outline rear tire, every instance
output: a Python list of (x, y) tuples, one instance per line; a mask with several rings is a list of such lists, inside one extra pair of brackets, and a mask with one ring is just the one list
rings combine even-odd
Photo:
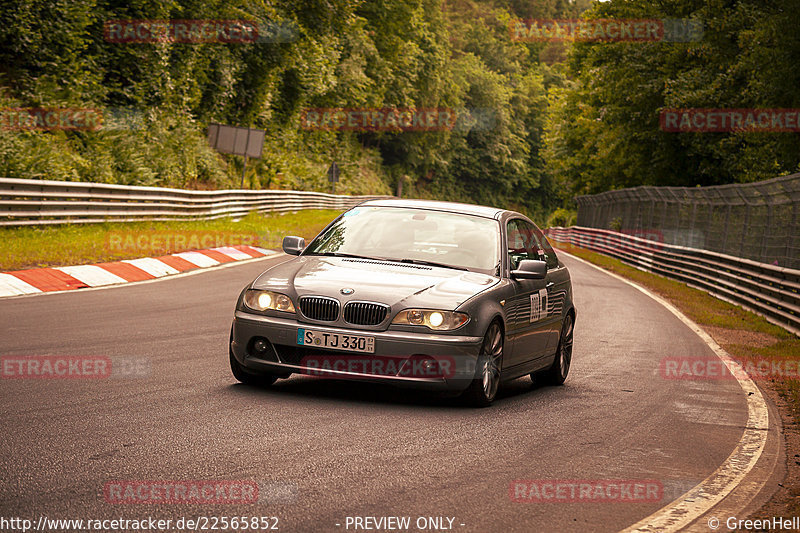
[(562, 325), (561, 332), (558, 346), (553, 363), (550, 368), (540, 373), (530, 375), (535, 382), (540, 377), (546, 384), (558, 386), (563, 385), (568, 375), (571, 363), (573, 343), (574, 321), (572, 314), (567, 314)]
[(479, 407), (489, 407), (495, 398), (500, 383), (504, 340), (503, 330), (498, 321), (494, 321), (487, 329), (477, 362), (476, 374), (469, 386), (463, 394), (461, 399), (468, 405)]

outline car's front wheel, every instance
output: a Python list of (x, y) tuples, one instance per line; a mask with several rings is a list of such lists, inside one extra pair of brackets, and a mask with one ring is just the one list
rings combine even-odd
[(479, 407), (485, 407), (491, 405), (497, 393), (500, 384), (504, 341), (502, 327), (496, 320), (489, 327), (485, 335), (477, 362), (476, 375), (462, 397), (467, 404)]
[(244, 384), (254, 386), (268, 386), (272, 384), (277, 380), (276, 376), (269, 374), (252, 374), (246, 371), (242, 365), (238, 362), (232, 354), (230, 354), (230, 364), (233, 375), (238, 381)]
[(243, 384), (254, 386), (268, 386), (272, 384), (276, 381), (277, 377), (271, 374), (254, 374), (247, 371), (236, 359), (230, 346), (232, 339), (232, 331), (229, 343), (229, 355), (231, 371), (236, 379)]

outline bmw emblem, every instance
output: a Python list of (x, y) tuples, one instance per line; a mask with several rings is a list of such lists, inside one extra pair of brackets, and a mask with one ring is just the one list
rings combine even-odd
[(350, 288), (342, 288), (339, 292), (343, 295), (350, 295), (354, 293), (354, 289)]

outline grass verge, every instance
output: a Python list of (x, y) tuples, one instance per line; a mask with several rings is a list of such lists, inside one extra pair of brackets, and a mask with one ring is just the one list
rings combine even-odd
[(777, 368), (786, 370), (780, 375), (771, 371), (764, 375), (751, 376), (766, 393), (781, 400), (776, 402), (782, 416), (787, 449), (787, 478), (773, 497), (756, 515), (760, 517), (800, 515), (800, 423), (800, 381), (796, 372), (792, 375), (791, 368), (796, 369), (800, 356), (800, 338), (757, 315), (732, 304), (717, 299), (703, 291), (689, 287), (683, 283), (640, 270), (613, 258), (568, 244), (562, 244), (563, 249), (576, 256), (633, 281), (666, 299), (705, 330), (724, 349), (748, 369), (766, 363), (777, 363)]
[(297, 235), (309, 239), (313, 237), (341, 212), (332, 210), (305, 210), (292, 213), (264, 215), (252, 213), (238, 220), (227, 218), (205, 221), (122, 222), (26, 227), (0, 228), (0, 271), (5, 271), (54, 266), (76, 265), (163, 255), (190, 250), (243, 244), (275, 249), (280, 247), (283, 235)]

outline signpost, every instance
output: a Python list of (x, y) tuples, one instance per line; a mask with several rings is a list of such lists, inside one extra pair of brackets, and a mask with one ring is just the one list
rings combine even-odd
[(336, 184), (339, 180), (339, 176), (340, 172), (337, 164), (334, 160), (330, 166), (327, 173), (329, 182), (331, 183), (332, 189), (332, 193), (335, 194), (335, 188)]
[(265, 135), (265, 131), (252, 128), (237, 127), (211, 123), (208, 130), (208, 141), (211, 147), (222, 153), (226, 153), (244, 156), (244, 162), (241, 180), (241, 186), (243, 189), (244, 179), (248, 157), (258, 158), (262, 157)]

